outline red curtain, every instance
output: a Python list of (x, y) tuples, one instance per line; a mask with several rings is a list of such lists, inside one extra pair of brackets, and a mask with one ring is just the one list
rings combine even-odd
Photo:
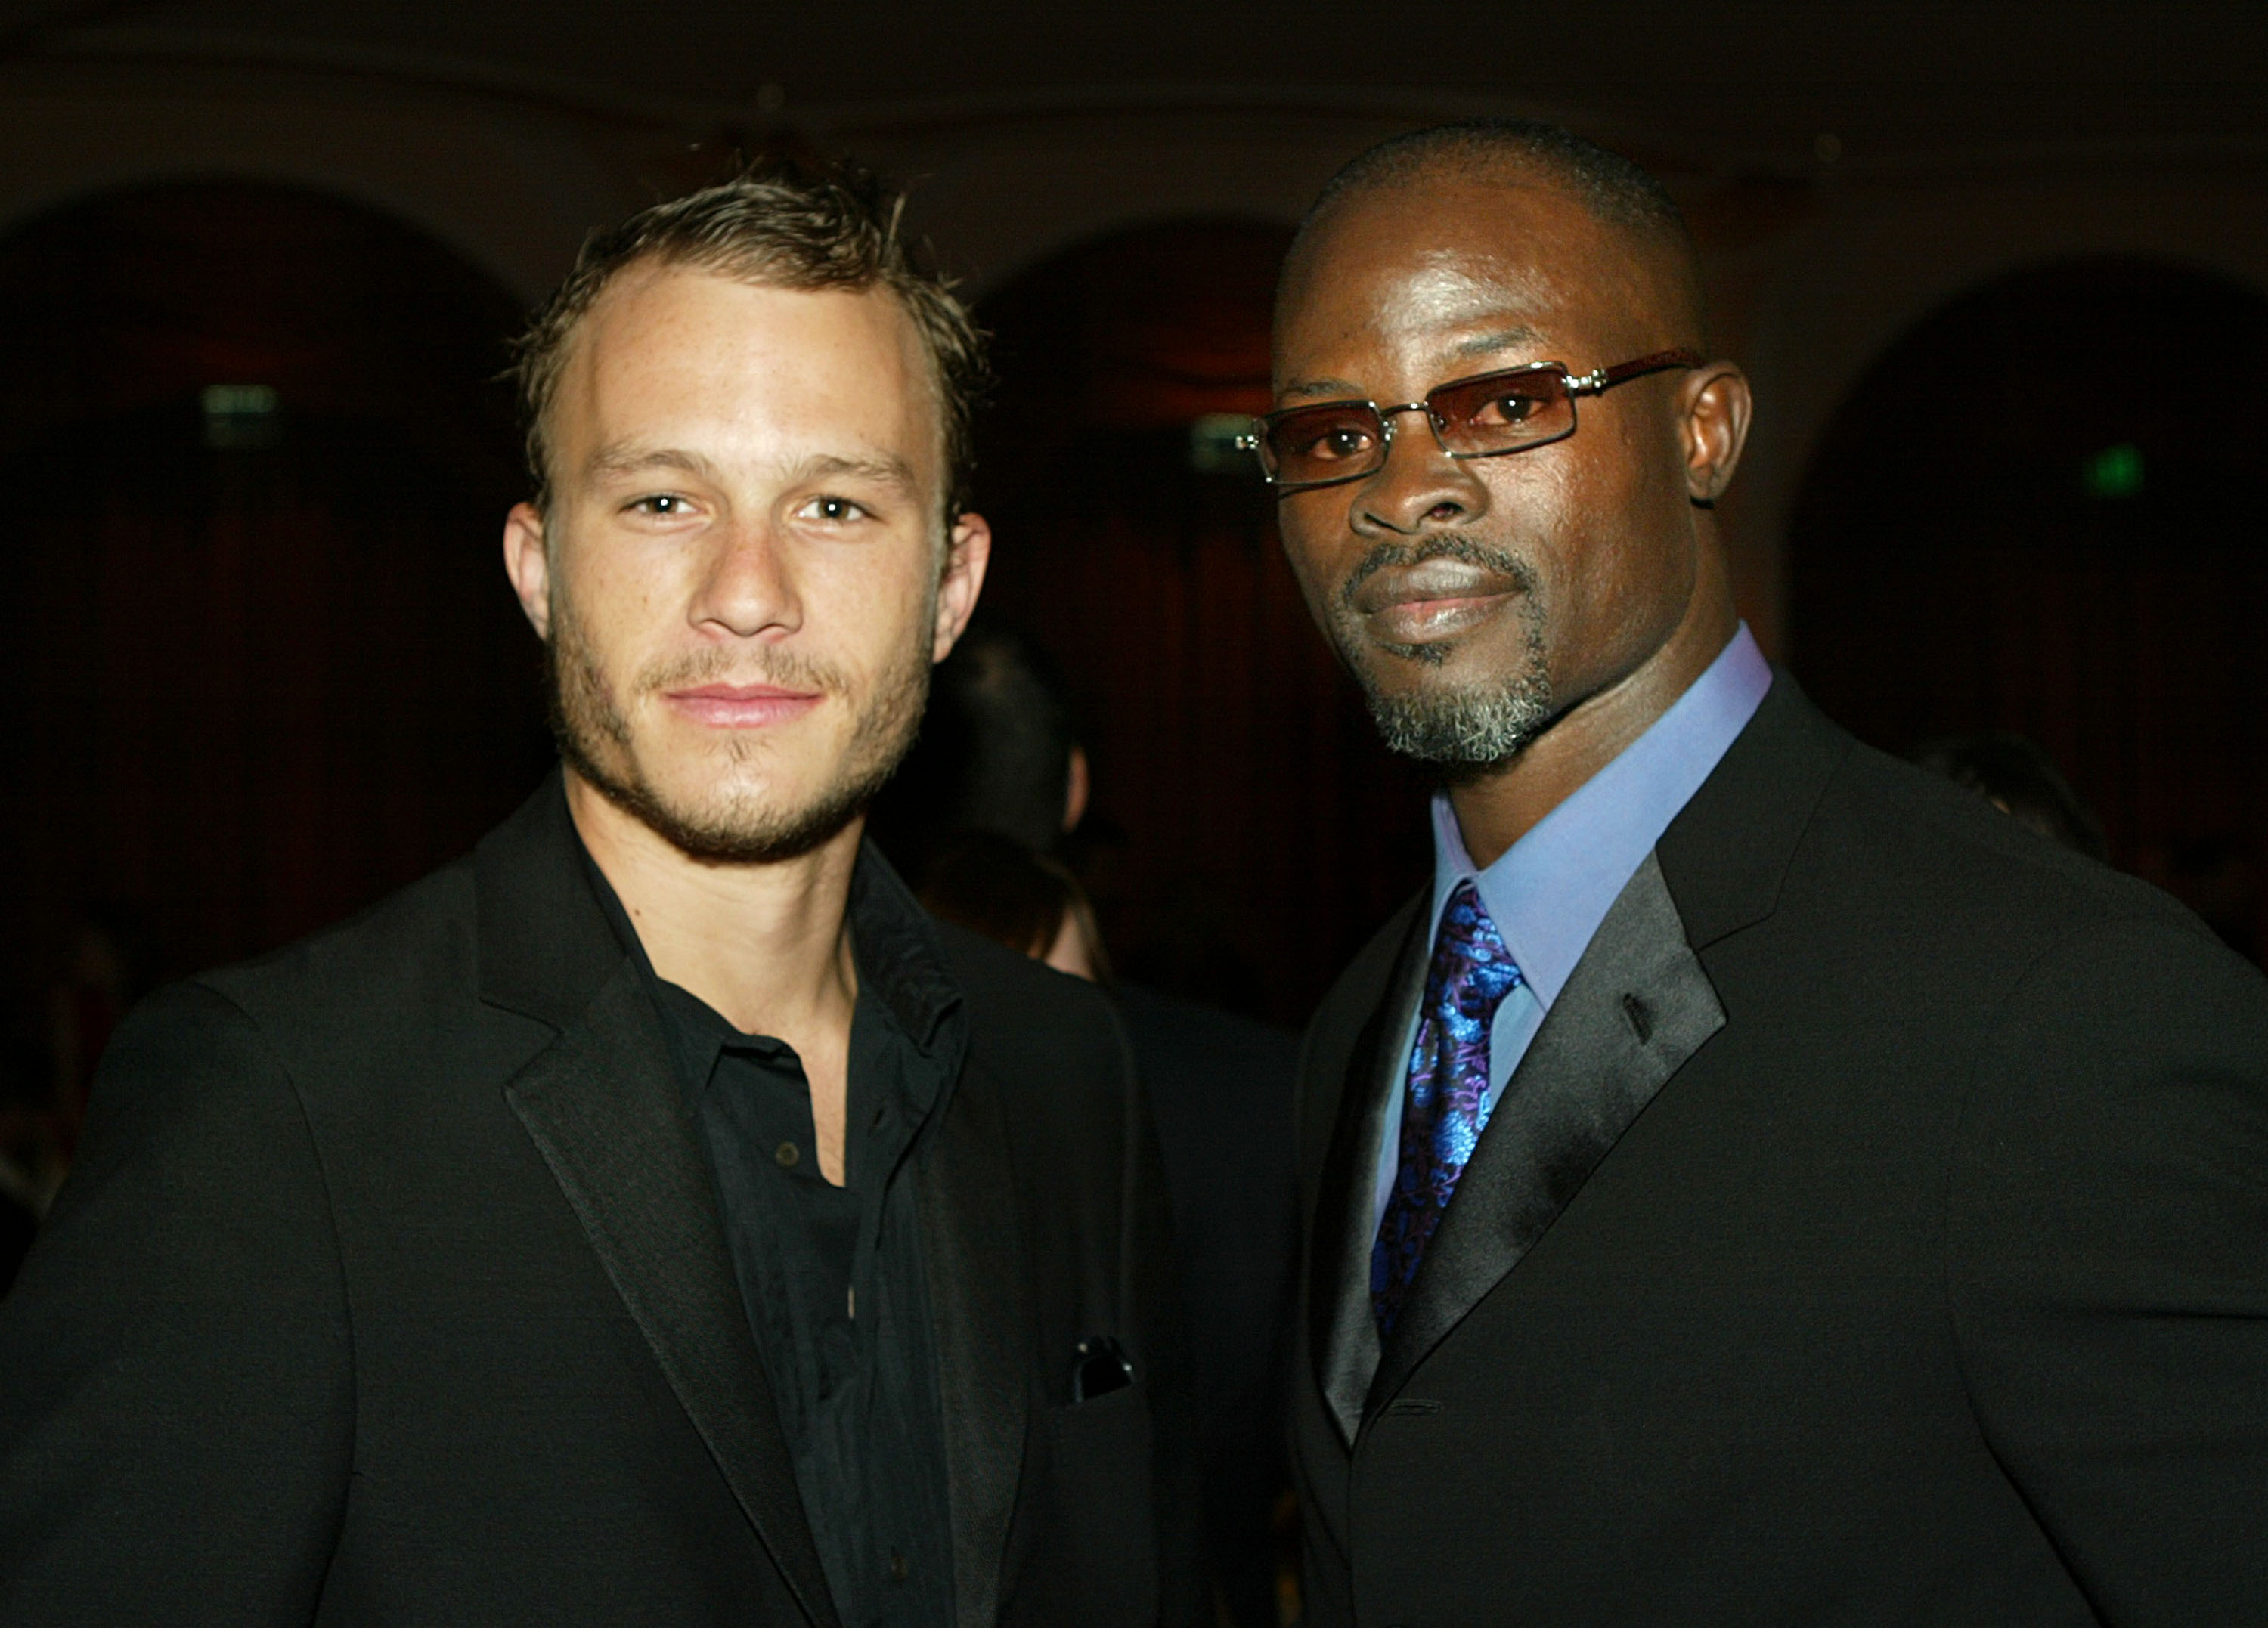
[[(0, 565), (0, 962), (23, 1026), (37, 1029), (58, 981), (88, 978), (74, 949), (93, 923), (143, 963), (133, 982), (261, 950), (329, 922), (459, 853), (525, 794), (547, 763), (537, 649), (504, 583), (497, 541), (504, 512), (520, 488), (509, 399), (496, 383), (515, 304), (446, 251), (398, 224), (342, 202), (281, 189), (197, 185), (98, 198), (0, 243), (0, 420), (9, 426), (7, 488), (18, 497)], [(239, 411), (208, 414), (208, 385), (253, 387), (215, 404)]]

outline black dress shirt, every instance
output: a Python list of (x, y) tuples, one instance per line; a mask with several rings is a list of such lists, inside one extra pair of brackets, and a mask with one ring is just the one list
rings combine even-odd
[(949, 1628), (954, 1621), (950, 1525), (935, 1357), (910, 1164), (923, 1155), (923, 1128), (939, 1118), (966, 1041), (950, 990), (924, 940), (870, 890), (854, 885), (850, 923), (859, 986), (850, 1038), (843, 1182), (837, 1187), (821, 1174), (808, 1082), (795, 1050), (780, 1039), (743, 1033), (690, 992), (658, 978), (603, 876), (595, 880), (618, 934), (638, 957), (672, 1042), (679, 1075), (706, 1143), (739, 1285), (769, 1375), (819, 1555), (844, 1628)]

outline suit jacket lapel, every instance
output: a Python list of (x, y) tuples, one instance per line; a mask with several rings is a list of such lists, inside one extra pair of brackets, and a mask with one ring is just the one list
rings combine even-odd
[(1430, 1352), (1513, 1268), (1550, 1225), (1662, 1085), (1726, 1021), (1713, 988), (1691, 949), (1657, 862), (1650, 854), (1609, 912), (1505, 1089), (1430, 1245), (1394, 1336), (1385, 1347), (1367, 1394), (1367, 1407), (1383, 1406)]
[(918, 1170), (924, 1252), (936, 1345), (949, 1492), (957, 1621), (975, 1626), (996, 1620), (1010, 1527), (1023, 1459), (1029, 1398), (1026, 1392), (1027, 1354), (1033, 1345), (1030, 1313), (1021, 1292), (1027, 1275), (1000, 1103), (980, 1068), (965, 1068), (948, 1112)]
[(1772, 685), (1757, 712), (1717, 767), (1663, 834), (1655, 850), (1693, 948), (1698, 952), (1771, 914), (1801, 838), (1830, 779), (1859, 744), (1813, 707), (1789, 674), (1776, 670)]
[(1309, 1314), (1318, 1383), (1346, 1444), (1354, 1441), (1381, 1356), (1370, 1290), (1370, 1260), (1374, 1236), (1373, 1183), (1395, 1083), (1408, 1066), (1403, 1043), (1423, 991), (1432, 931), (1429, 896), (1416, 911), (1380, 1000), (1353, 1048), (1339, 1096), (1336, 1126), (1322, 1173), (1310, 1262)]
[(506, 1096), (539, 1148), (670, 1383), (810, 1622), (829, 1628), (836, 1620), (762, 1365), (741, 1302), (697, 1133), (671, 1068), (666, 1038), (634, 962), (625, 957), (579, 1021), (506, 1086)]
[(505, 1096), (548, 1164), (615, 1287), (762, 1542), (814, 1625), (832, 1628), (836, 1622), (763, 1366), (740, 1300), (704, 1151), (674, 1073), (667, 1039), (635, 962), (617, 941), (590, 883), (557, 775), (483, 842), (475, 856), (480, 992), (484, 1001), (545, 1023), (557, 1038), (505, 1085)]
[(1500, 1100), (1432, 1245), (1390, 1350), (1379, 1353), (1367, 1293), (1372, 1183), (1394, 1074), (1407, 1066), (1399, 1046), (1421, 991), (1432, 923), (1415, 910), (1394, 975), (1376, 985), (1378, 1003), (1355, 1045), (1336, 1100), (1316, 1104), (1336, 1119), (1314, 1194), (1309, 1238), (1309, 1330), (1322, 1394), (1350, 1446), (1366, 1411), (1389, 1398), (1445, 1334), (1517, 1264), (1661, 1086), (1725, 1020), (1696, 953), (1770, 915), (1802, 833), (1833, 773), (1856, 744), (1814, 708), (1788, 674), (1779, 671), (1756, 715), (1670, 827), (1604, 921)]

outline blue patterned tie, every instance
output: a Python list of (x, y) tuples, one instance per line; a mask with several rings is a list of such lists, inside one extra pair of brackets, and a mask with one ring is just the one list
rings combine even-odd
[(1392, 1332), (1424, 1254), (1486, 1123), (1492, 1022), (1499, 1003), (1523, 979), (1470, 880), (1460, 881), (1445, 906), (1426, 980), (1417, 1034), (1408, 1067), (1398, 1169), (1372, 1255), (1371, 1291), (1381, 1338)]

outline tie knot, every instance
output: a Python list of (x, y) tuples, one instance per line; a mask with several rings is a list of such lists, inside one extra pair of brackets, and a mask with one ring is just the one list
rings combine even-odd
[(1436, 944), (1432, 977), (1443, 1002), (1469, 1016), (1485, 1017), (1522, 977), (1471, 879), (1459, 881), (1446, 903)]

